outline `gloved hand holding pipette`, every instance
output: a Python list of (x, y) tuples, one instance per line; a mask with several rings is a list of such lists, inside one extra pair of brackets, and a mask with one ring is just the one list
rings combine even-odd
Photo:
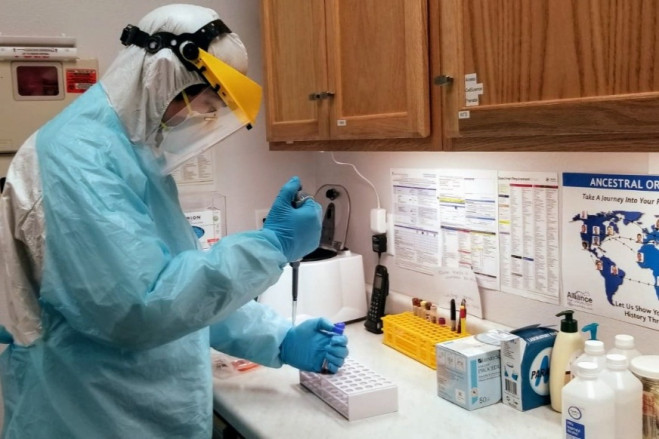
[(298, 206), (295, 205), (296, 198), (302, 186), (298, 177), (293, 177), (282, 187), (269, 212), (264, 225), (264, 229), (274, 232), (288, 261), (297, 261), (314, 250), (319, 246), (322, 226), (322, 207), (310, 197), (298, 201)]
[(280, 357), (283, 362), (304, 371), (321, 372), (324, 365), (328, 373), (336, 373), (343, 364), (348, 354), (347, 339), (346, 335), (339, 335), (334, 332), (334, 326), (328, 319), (318, 318), (305, 321), (289, 330), (280, 347)]

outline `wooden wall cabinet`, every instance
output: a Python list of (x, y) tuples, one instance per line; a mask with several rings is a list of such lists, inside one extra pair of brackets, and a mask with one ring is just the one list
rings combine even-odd
[(355, 140), (374, 139), (427, 139), (430, 133), (430, 97), (428, 0), (262, 0), (262, 23), (264, 54), (267, 137), (272, 149), (330, 149), (361, 149)]
[[(657, 151), (659, 142), (659, 0), (262, 0), (267, 132), (272, 150), (427, 151), (431, 150), (462, 151)], [(320, 99), (309, 100), (314, 92)]]
[(454, 145), (466, 145), (465, 149), (487, 149), (489, 145), (498, 145), (494, 149), (510, 149), (544, 143), (548, 150), (552, 142), (585, 143), (592, 150), (611, 150), (610, 145), (617, 139), (624, 143), (626, 139), (655, 138), (659, 129), (659, 1), (651, 0), (440, 0), (440, 48), (442, 73), (454, 79), (444, 90), (444, 131)]

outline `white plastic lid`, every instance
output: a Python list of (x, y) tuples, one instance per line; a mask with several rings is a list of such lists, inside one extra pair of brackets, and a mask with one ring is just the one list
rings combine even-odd
[(577, 363), (577, 376), (583, 378), (588, 378), (597, 377), (599, 373), (598, 367), (595, 363), (586, 361)]
[(628, 367), (628, 361), (626, 356), (619, 354), (607, 354), (606, 357), (606, 364), (608, 369), (615, 370), (626, 370)]
[(614, 343), (616, 348), (625, 349), (632, 349), (635, 347), (634, 338), (633, 336), (624, 334), (620, 334), (615, 336), (615, 340)]
[(584, 346), (584, 352), (589, 355), (604, 355), (605, 353), (604, 342), (597, 340), (586, 340)]
[(631, 360), (630, 367), (631, 371), (637, 375), (646, 378), (655, 379), (659, 379), (659, 355), (642, 355), (636, 357)]
[(479, 341), (487, 344), (499, 346), (504, 341), (511, 340), (517, 338), (517, 336), (506, 331), (495, 329), (480, 333), (474, 336)]

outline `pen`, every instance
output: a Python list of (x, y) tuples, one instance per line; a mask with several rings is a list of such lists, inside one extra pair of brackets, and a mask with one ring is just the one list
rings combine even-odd
[(451, 299), (450, 304), (450, 315), (451, 329), (452, 331), (456, 331), (456, 306), (455, 299)]

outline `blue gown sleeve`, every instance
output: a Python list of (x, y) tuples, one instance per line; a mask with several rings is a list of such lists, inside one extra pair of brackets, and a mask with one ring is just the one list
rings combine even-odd
[(210, 345), (216, 350), (263, 365), (271, 367), (281, 367), (283, 363), (279, 357), (281, 344), (291, 326), (290, 322), (282, 317), (269, 307), (255, 301), (251, 301), (224, 319), (212, 325), (210, 329)]
[[(56, 125), (40, 132), (41, 142), (37, 139), (46, 229), (46, 244), (43, 276), (40, 290), (42, 306), (55, 315), (59, 314), (76, 330), (100, 342), (128, 349), (145, 349), (161, 345), (208, 326), (225, 318), (260, 294), (279, 278), (286, 260), (276, 236), (265, 229), (227, 236), (206, 252), (196, 249), (196, 238), (179, 205), (176, 188), (172, 179), (145, 168), (145, 161), (138, 157), (139, 149), (115, 134), (120, 128), (103, 130), (110, 122), (92, 123), (81, 114), (67, 123), (74, 124), (77, 119), (89, 123), (90, 128)], [(62, 130), (72, 132), (76, 133), (69, 138), (62, 135)]]

